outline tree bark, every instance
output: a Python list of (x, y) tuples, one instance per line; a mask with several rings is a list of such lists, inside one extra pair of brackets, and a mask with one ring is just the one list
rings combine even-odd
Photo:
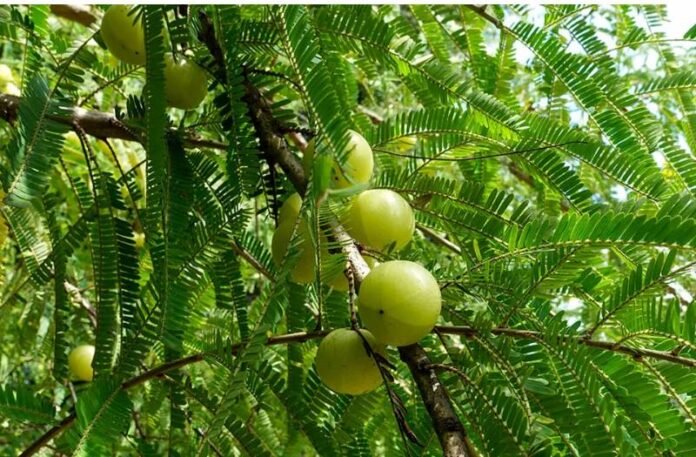
[[(76, 107), (71, 110), (69, 115), (63, 116), (49, 116), (50, 120), (73, 127), (76, 123), (90, 136), (101, 139), (117, 139), (142, 143), (142, 131), (138, 128), (132, 127), (108, 113)], [(13, 95), (5, 94), (0, 94), (0, 118), (10, 123), (17, 121), (19, 104), (22, 98)], [(185, 146), (224, 150), (228, 148), (226, 144), (211, 140), (188, 136), (183, 139)]]
[(50, 6), (51, 12), (55, 15), (61, 17), (88, 27), (97, 21), (97, 16), (93, 13), (88, 5), (80, 5), (76, 4), (72, 5), (66, 4), (54, 4)]
[(400, 357), (408, 366), (414, 378), (424, 404), (431, 418), (445, 457), (452, 457), (473, 456), (477, 455), (470, 443), (464, 428), (455, 412), (445, 388), (442, 384), (431, 364), (426, 352), (419, 344), (399, 347)]

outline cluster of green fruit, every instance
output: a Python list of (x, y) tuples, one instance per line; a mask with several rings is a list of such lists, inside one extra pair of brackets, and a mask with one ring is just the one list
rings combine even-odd
[(16, 96), (20, 96), (21, 93), (19, 88), (17, 87), (15, 79), (11, 68), (4, 64), (0, 64), (0, 93), (2, 93)]
[[(141, 20), (134, 15), (131, 8), (126, 5), (113, 5), (108, 8), (102, 19), (100, 34), (104, 43), (112, 54), (118, 59), (126, 63), (136, 65), (144, 65), (146, 61), (145, 41), (144, 32)], [(165, 57), (165, 93), (168, 104), (173, 107), (184, 109), (194, 109), (201, 103), (207, 93), (207, 77), (205, 71), (195, 63), (182, 59), (176, 62), (172, 55), (168, 54)]]
[[(361, 319), (367, 330), (338, 329), (325, 336), (320, 345), (315, 359), (318, 376), (330, 388), (339, 393), (358, 395), (372, 391), (382, 383), (382, 375), (374, 354), (386, 356), (385, 345), (406, 346), (417, 342), (432, 330), (440, 314), (441, 300), (439, 285), (431, 273), (417, 263), (400, 260), (388, 261), (378, 265), (371, 256), (365, 258), (372, 270), (362, 282), (356, 302)], [(364, 190), (353, 198), (342, 222), (352, 237), (365, 246), (376, 251), (399, 250), (409, 243), (415, 230), (415, 219), (409, 203), (395, 192), (383, 189)], [(345, 188), (355, 184), (367, 184), (371, 178), (374, 166), (372, 148), (361, 135), (351, 130), (343, 169), (336, 161), (331, 167), (331, 184), (333, 188)], [(300, 212), (302, 201), (299, 195), (293, 194), (283, 205), (279, 213), (279, 224), (273, 237), (272, 252), (276, 263), (280, 264), (284, 258)], [(291, 273), (292, 280), (299, 283), (310, 283), (315, 277), (315, 254), (306, 221), (300, 220), (298, 225), (301, 254)], [(311, 142), (304, 156), (305, 171), (309, 171), (313, 162), (314, 147)], [(347, 283), (342, 276), (330, 279), (329, 284), (340, 290), (347, 290)], [(323, 239), (319, 253), (324, 254)]]

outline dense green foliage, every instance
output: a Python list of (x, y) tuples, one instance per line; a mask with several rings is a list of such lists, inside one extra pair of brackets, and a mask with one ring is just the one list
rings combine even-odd
[[(152, 6), (139, 8), (147, 55), (144, 67), (122, 63), (109, 54), (98, 33), (99, 19), (89, 27), (52, 12), (48, 6), (0, 6), (0, 63), (10, 66), (22, 97), (15, 120), (2, 96), (0, 130), (0, 180), (5, 197), (0, 212), (0, 456), (15, 456), (53, 427), (66, 424), (41, 451), (46, 455), (111, 455), (386, 456), (443, 454), (410, 372), (394, 348), (387, 349), (393, 380), (371, 393), (355, 397), (335, 394), (320, 382), (313, 361), (320, 339), (266, 346), (268, 336), (350, 326), (349, 295), (326, 285), (347, 263), (333, 240), (323, 249), (325, 222), (341, 217), (351, 196), (365, 187), (327, 190), (331, 164), (344, 162), (350, 129), (361, 133), (374, 149), (375, 171), (370, 187), (394, 190), (412, 205), (418, 229), (412, 241), (397, 253), (370, 253), (380, 259), (418, 261), (440, 282), (443, 299), (441, 329), (420, 341), (438, 371), (472, 444), (481, 456), (623, 455), (696, 456), (696, 306), (693, 301), (696, 236), (696, 27), (678, 40), (666, 34), (664, 7), (654, 6), (415, 6)], [(303, 240), (296, 230), (285, 259), (276, 266), (269, 250), (279, 207), (296, 189), (269, 151), (266, 135), (254, 121), (250, 87), (261, 92), (275, 121), (272, 127), (299, 161), (305, 141), (315, 137), (315, 159), (302, 209), (320, 268), (310, 285), (289, 282)], [(209, 91), (201, 106), (188, 111), (166, 107), (165, 64), (172, 54), (196, 63), (208, 73)], [(73, 106), (117, 116), (110, 128), (138, 141), (98, 137), (95, 125), (70, 124)], [(82, 343), (95, 345), (93, 382), (72, 382), (67, 354)], [(98, 19), (107, 7), (92, 7)]]

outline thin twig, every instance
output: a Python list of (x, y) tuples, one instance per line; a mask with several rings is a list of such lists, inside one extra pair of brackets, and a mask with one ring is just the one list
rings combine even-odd
[(428, 227), (421, 224), (417, 224), (416, 228), (420, 231), (429, 239), (447, 248), (453, 252), (457, 254), (462, 254), (462, 248), (458, 246), (458, 245), (447, 239)]
[[(696, 368), (696, 359), (689, 358), (673, 354), (671, 351), (662, 351), (644, 348), (639, 348), (618, 344), (612, 341), (601, 341), (589, 339), (583, 336), (555, 335), (556, 339), (571, 342), (590, 347), (624, 354), (639, 359), (644, 357), (667, 361), (681, 365)], [(494, 335), (501, 335), (521, 339), (537, 340), (538, 341), (550, 338), (538, 331), (518, 329), (503, 327), (497, 327), (487, 331)], [(436, 326), (435, 331), (445, 334), (450, 334), (464, 336), (470, 338), (477, 335), (485, 334), (486, 332), (478, 330), (472, 327), (464, 326)]]
[(356, 295), (354, 274), (349, 262), (346, 262), (345, 274), (348, 282), (348, 289), (349, 309), (351, 325), (352, 329), (356, 330), (359, 328), (355, 303), (355, 295)]
[[(162, 364), (122, 383), (120, 389), (125, 390), (138, 386), (152, 379), (159, 378), (170, 372), (201, 361), (205, 359), (206, 353), (197, 353), (186, 357)], [(20, 455), (20, 457), (29, 457), (37, 453), (40, 449), (46, 445), (54, 438), (58, 436), (69, 427), (76, 419), (76, 413), (73, 411), (58, 424), (50, 429), (40, 437), (25, 450)], [(304, 342), (312, 339), (324, 337), (328, 332), (324, 331), (318, 332), (299, 332), (269, 337), (265, 344), (270, 346), (275, 345)], [(240, 343), (233, 345), (230, 349), (231, 354), (235, 354), (243, 347), (245, 343)]]
[(271, 281), (275, 280), (272, 273), (267, 269), (255, 258), (246, 250), (238, 244), (238, 243), (235, 239), (232, 243), (232, 249), (236, 254), (244, 259), (248, 263), (256, 270), (264, 276)]
[(74, 285), (67, 281), (65, 281), (64, 284), (66, 291), (78, 302), (81, 307), (85, 309), (87, 313), (91, 323), (94, 328), (97, 324), (97, 318), (95, 309), (89, 301), (89, 300), (84, 297), (80, 289)]

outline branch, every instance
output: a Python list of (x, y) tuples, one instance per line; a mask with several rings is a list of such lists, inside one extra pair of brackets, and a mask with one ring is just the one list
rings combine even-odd
[(442, 448), (444, 457), (476, 456), (477, 454), (469, 441), (465, 430), (453, 408), (445, 388), (440, 381), (426, 353), (420, 345), (414, 344), (398, 348), (401, 358), (408, 366), (420, 391), (422, 399), (427, 410), (433, 421), (434, 427)]
[[(129, 126), (114, 116), (107, 113), (75, 107), (71, 110), (69, 115), (65, 116), (52, 115), (47, 117), (56, 122), (67, 125), (73, 128), (76, 124), (89, 135), (101, 139), (117, 139), (142, 143), (142, 129)], [(0, 94), (0, 118), (10, 123), (14, 123), (17, 119), (20, 97), (7, 94)], [(193, 137), (186, 137), (183, 144), (188, 147), (227, 150), (227, 145), (214, 141)]]
[(423, 233), (424, 236), (434, 242), (443, 246), (447, 248), (456, 254), (461, 255), (462, 251), (461, 247), (451, 241), (428, 227), (421, 224), (417, 224), (416, 228)]
[[(680, 356), (670, 351), (662, 351), (644, 348), (638, 348), (625, 345), (611, 341), (602, 341), (594, 340), (581, 336), (556, 335), (555, 338), (561, 340), (570, 341), (590, 347), (625, 354), (637, 359), (646, 358), (650, 358), (667, 361), (696, 369), (696, 359), (689, 358)], [(498, 327), (487, 331), (495, 335), (501, 335), (521, 339), (526, 339), (540, 341), (545, 340), (545, 335), (540, 332), (529, 330), (515, 329), (504, 327)], [(487, 333), (471, 327), (465, 326), (436, 326), (435, 331), (442, 334), (450, 334), (463, 336), (469, 338)]]
[(51, 12), (55, 15), (71, 21), (76, 22), (84, 26), (88, 27), (97, 21), (97, 16), (93, 13), (88, 5), (71, 4), (54, 4), (50, 6)]
[(76, 413), (74, 411), (60, 422), (60, 423), (53, 427), (45, 433), (20, 454), (20, 457), (28, 457), (37, 453), (42, 447), (46, 445), (54, 438), (58, 436), (69, 427), (70, 427), (76, 418)]
[(250, 265), (256, 270), (272, 282), (274, 279), (273, 274), (268, 270), (254, 257), (246, 250), (241, 246), (240, 246), (236, 240), (233, 240), (232, 245), (232, 249), (235, 253), (246, 261)]

